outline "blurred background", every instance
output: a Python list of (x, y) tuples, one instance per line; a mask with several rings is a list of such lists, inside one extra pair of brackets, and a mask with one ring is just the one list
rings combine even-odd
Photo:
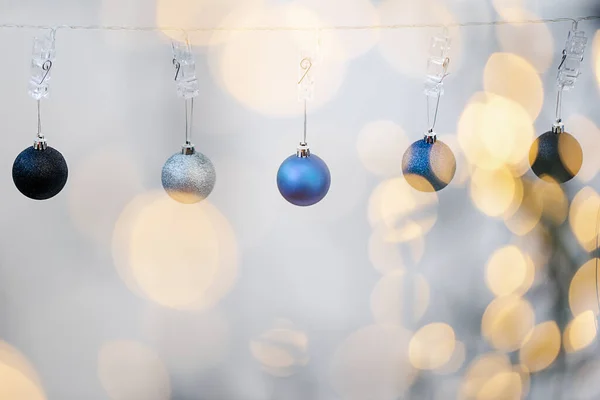
[[(178, 32), (58, 30), (50, 98), (42, 103), (44, 130), (50, 145), (61, 151), (69, 164), (70, 178), (63, 192), (49, 201), (37, 202), (24, 197), (14, 188), (9, 171), (17, 154), (32, 143), (36, 130), (35, 102), (27, 95), (32, 38), (40, 32), (30, 29), (0, 29), (0, 101), (0, 190), (4, 195), (0, 235), (0, 400), (199, 400), (596, 399), (600, 394), (600, 358), (597, 354), (597, 281), (600, 125), (600, 21), (581, 22), (589, 40), (580, 80), (563, 98), (565, 127), (583, 146), (583, 165), (577, 177), (564, 185), (538, 179), (529, 170), (528, 152), (534, 138), (553, 127), (557, 70), (570, 22), (451, 28), (452, 58), (437, 125), (439, 137), (455, 151), (458, 168), (453, 182), (440, 193), (416, 193), (401, 176), (401, 158), (407, 146), (425, 133), (428, 118), (423, 87), (430, 39), (439, 29), (322, 31), (314, 101), (309, 103), (308, 138), (312, 151), (328, 162), (332, 175), (331, 191), (321, 203), (309, 208), (294, 207), (280, 197), (274, 179), (280, 163), (295, 150), (303, 128), (296, 88), (299, 50), (315, 43), (314, 31), (203, 31), (190, 33), (202, 92), (196, 100), (194, 144), (216, 164), (217, 184), (209, 200), (193, 206), (173, 202), (161, 189), (161, 166), (184, 142), (184, 107), (174, 88), (170, 41), (181, 37)], [(0, 0), (0, 23), (206, 27), (373, 25), (513, 20), (600, 15), (597, 0), (126, 0)]]

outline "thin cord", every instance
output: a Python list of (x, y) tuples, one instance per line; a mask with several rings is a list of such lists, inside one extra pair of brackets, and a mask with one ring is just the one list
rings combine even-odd
[[(5, 24), (0, 24), (0, 29), (44, 29), (89, 30), (120, 31), (179, 31), (184, 30), (190, 32), (213, 32), (222, 31), (226, 32), (241, 31), (315, 31), (315, 26), (279, 26), (231, 27), (190, 27), (184, 28), (180, 27), (160, 26), (121, 26), (99, 25), (61, 25), (55, 26), (45, 25), (23, 24), (7, 23)], [(435, 24), (437, 23), (409, 24), (369, 25), (342, 25), (318, 27), (319, 31), (326, 30), (330, 31), (367, 30), (389, 30), (419, 28), (462, 27), (507, 25), (516, 24), (539, 24), (548, 23), (571, 22), (576, 23), (582, 21), (599, 20), (600, 16), (585, 16), (577, 18), (531, 19), (521, 20), (477, 21), (459, 23)]]
[(437, 119), (439, 107), (441, 95), (439, 94), (438, 93), (434, 114), (433, 121), (432, 125), (430, 122), (430, 118), (429, 113), (430, 113), (429, 100), (430, 96), (427, 96), (427, 110), (428, 124), (430, 127), (430, 132), (433, 132), (437, 121)]
[[(194, 98), (191, 98), (191, 100), (186, 99), (184, 105), (185, 103), (185, 132), (186, 144), (191, 144), (191, 132), (193, 128), (194, 101)], [(188, 102), (189, 104), (189, 111), (188, 108)]]
[(41, 103), (40, 99), (37, 99), (37, 111), (38, 129), (38, 137), (42, 137), (41, 120)]
[(558, 123), (562, 122), (562, 99), (563, 89), (561, 86), (558, 91), (557, 97), (556, 110), (556, 122)]
[(304, 103), (304, 126), (303, 139), (302, 143), (306, 144), (307, 136), (307, 102), (305, 98)]

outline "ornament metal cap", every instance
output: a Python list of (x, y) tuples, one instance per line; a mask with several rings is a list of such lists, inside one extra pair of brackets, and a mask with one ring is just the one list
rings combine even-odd
[(437, 136), (433, 130), (431, 129), (429, 129), (427, 133), (424, 136), (424, 141), (429, 144), (434, 144), (437, 140)]
[(553, 125), (552, 132), (556, 134), (559, 134), (564, 132), (565, 130), (564, 123), (563, 125), (562, 120), (558, 119)]
[(48, 146), (47, 143), (46, 139), (41, 135), (39, 135), (34, 142), (33, 147), (34, 149), (42, 151), (47, 149)]
[(306, 158), (310, 156), (310, 150), (308, 144), (305, 142), (300, 142), (299, 146), (297, 148), (297, 157), (302, 158)]
[(182, 146), (182, 150), (181, 153), (185, 155), (193, 155), (195, 152), (195, 148), (193, 144), (189, 142), (187, 142)]

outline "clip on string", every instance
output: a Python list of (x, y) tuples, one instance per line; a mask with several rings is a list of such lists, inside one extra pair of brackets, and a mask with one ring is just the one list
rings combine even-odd
[(185, 143), (182, 148), (182, 154), (194, 154), (194, 146), (191, 140), (191, 135), (193, 127), (194, 100), (199, 94), (199, 83), (196, 76), (195, 63), (188, 37), (186, 31), (183, 32), (184, 38), (182, 41), (172, 41), (172, 46), (173, 56), (172, 63), (175, 69), (175, 73), (174, 80), (176, 84), (177, 92), (178, 96), (185, 100)]
[[(448, 31), (445, 27), (440, 34), (433, 37), (431, 41), (430, 50), (430, 54), (427, 65), (427, 73), (424, 92), (427, 98), (427, 108), (428, 130), (423, 139), (428, 143), (433, 144), (436, 140), (435, 128), (439, 108), (440, 98), (444, 93), (443, 82), (448, 75), (448, 69), (450, 61), (449, 54), (451, 41)], [(431, 99), (435, 102), (432, 105)]]

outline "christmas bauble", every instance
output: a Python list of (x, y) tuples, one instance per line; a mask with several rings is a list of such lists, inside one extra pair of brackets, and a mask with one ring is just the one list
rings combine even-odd
[(210, 159), (200, 152), (195, 151), (191, 154), (176, 153), (167, 160), (162, 169), (162, 184), (166, 192), (175, 200), (182, 203), (189, 204), (196, 203), (208, 197), (215, 185), (216, 179), (216, 174), (215, 169)]
[(556, 133), (552, 131), (548, 131), (537, 138), (530, 148), (529, 159), (532, 170), (538, 177), (543, 178), (548, 177), (559, 183), (567, 182), (577, 175), (582, 165), (583, 159), (583, 154), (581, 146), (573, 136), (565, 132)]
[(28, 147), (19, 154), (15, 160), (13, 165), (12, 174), (14, 183), (18, 190), (24, 195), (32, 199), (39, 200), (45, 200), (51, 198), (59, 193), (66, 184), (68, 176), (68, 169), (66, 161), (60, 152), (51, 147), (47, 147), (43, 150), (32, 147)]
[(406, 150), (402, 160), (402, 170), (406, 180), (412, 187), (420, 191), (425, 192), (439, 191), (448, 185), (454, 176), (456, 169), (456, 160), (452, 151), (447, 145), (438, 140), (428, 141), (423, 139), (415, 142)]
[(314, 154), (301, 157), (297, 155), (293, 155), (284, 160), (279, 169), (277, 175), (277, 182), (278, 188), (282, 196), (289, 202), (298, 206), (308, 206), (316, 204), (324, 198), (328, 192), (330, 187), (331, 179), (329, 168), (323, 160)]

